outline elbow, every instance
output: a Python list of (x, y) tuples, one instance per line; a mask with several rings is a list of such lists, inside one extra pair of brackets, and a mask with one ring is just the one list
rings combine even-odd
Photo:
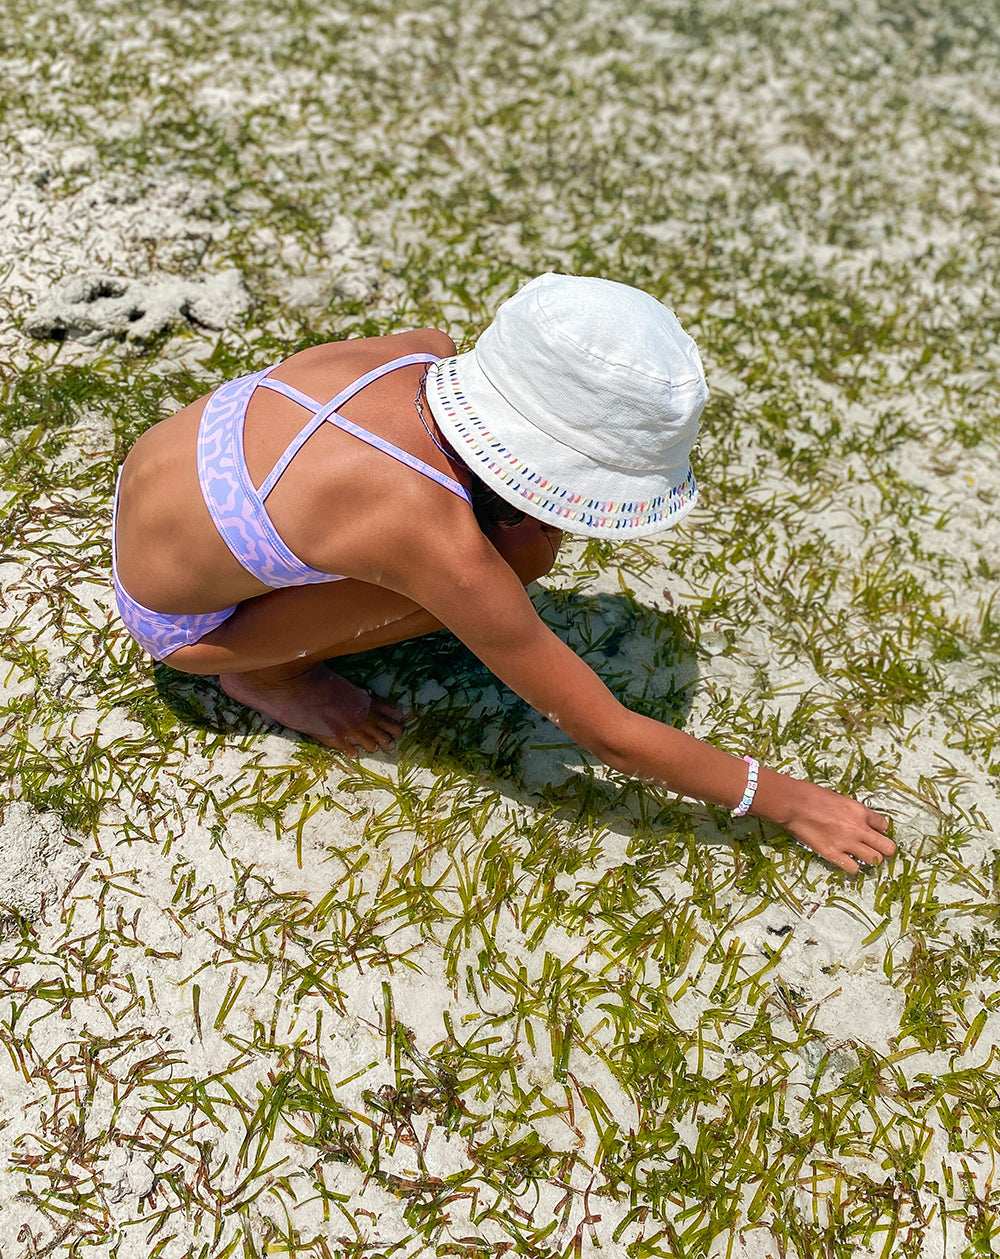
[(609, 768), (618, 772), (633, 775), (635, 759), (622, 744), (616, 743), (609, 740), (601, 740), (599, 745), (587, 748)]

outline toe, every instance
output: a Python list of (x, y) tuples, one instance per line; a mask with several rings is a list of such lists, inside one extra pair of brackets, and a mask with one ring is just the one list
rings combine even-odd
[(401, 707), (381, 698), (375, 697), (372, 702), (372, 712), (378, 717), (401, 727), (406, 722), (406, 714)]

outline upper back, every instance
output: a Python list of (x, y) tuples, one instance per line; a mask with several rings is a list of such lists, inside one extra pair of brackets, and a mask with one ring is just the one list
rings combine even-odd
[[(119, 567), (124, 584), (139, 601), (153, 594), (152, 606), (169, 610), (163, 602), (210, 605), (222, 596), (236, 603), (271, 586), (270, 580), (256, 581), (226, 547), (206, 506), (198, 476), (198, 435), (210, 394), (154, 427), (138, 441), (124, 467), (121, 487)], [(325, 579), (331, 573), (370, 565), (396, 509), (427, 498), (431, 481), (343, 428), (321, 422), (291, 460), (267, 497), (267, 514), (292, 554)], [(394, 336), (319, 345), (291, 356), (269, 373), (276, 383), (325, 403), (353, 382), (392, 359), (411, 354), (442, 357), (454, 352), (452, 340), (436, 330), (424, 329)], [(413, 399), (426, 366), (416, 363), (379, 378), (344, 404), (339, 413), (378, 442), (398, 447), (450, 479), (464, 475), (445, 459), (421, 424)], [(239, 427), (249, 488), (258, 487), (312, 416), (300, 403), (271, 389), (255, 390)], [(447, 513), (453, 496), (437, 487), (429, 499)]]

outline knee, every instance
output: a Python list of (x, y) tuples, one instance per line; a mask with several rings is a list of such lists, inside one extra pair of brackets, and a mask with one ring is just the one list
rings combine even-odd
[(525, 582), (536, 580), (547, 574), (555, 564), (563, 534), (550, 526), (539, 524), (532, 540), (530, 572)]
[(561, 531), (529, 518), (515, 527), (498, 527), (490, 533), (490, 540), (524, 585), (540, 578), (549, 572), (555, 563), (562, 537)]

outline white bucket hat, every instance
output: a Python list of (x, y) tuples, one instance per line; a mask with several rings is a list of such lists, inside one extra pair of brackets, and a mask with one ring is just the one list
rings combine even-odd
[(442, 433), (475, 474), (502, 498), (533, 517), (573, 533), (594, 536), (641, 537), (677, 524), (695, 505), (697, 489), (689, 461), (708, 391), (698, 349), (672, 312), (647, 293), (609, 280), (543, 273), (502, 304), (472, 350), (440, 361), (429, 369), (426, 386), (428, 402)]

